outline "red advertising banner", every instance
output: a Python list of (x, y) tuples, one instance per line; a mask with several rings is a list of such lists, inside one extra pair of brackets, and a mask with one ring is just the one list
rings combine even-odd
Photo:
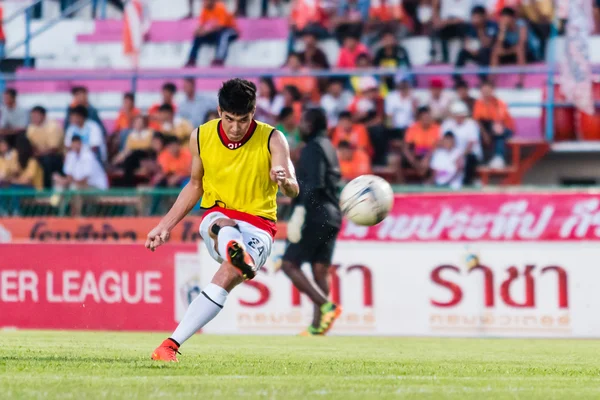
[(584, 192), (561, 192), (557, 193), (495, 193), (417, 194), (397, 195), (393, 209), (387, 219), (375, 227), (361, 227), (346, 222), (339, 238), (352, 240), (399, 241), (555, 241), (582, 240), (600, 240), (600, 193)]
[(172, 330), (175, 325), (175, 258), (178, 253), (189, 253), (198, 251), (195, 245), (167, 245), (151, 253), (139, 244), (4, 244), (0, 245), (0, 327), (55, 329), (149, 330)]

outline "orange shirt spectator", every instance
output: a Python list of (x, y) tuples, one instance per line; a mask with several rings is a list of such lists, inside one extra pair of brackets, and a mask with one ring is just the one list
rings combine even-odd
[(217, 1), (212, 8), (203, 7), (199, 17), (199, 22), (204, 30), (212, 30), (218, 27), (227, 28), (231, 28), (237, 30), (237, 27), (234, 16), (230, 13), (225, 5), (221, 2)]
[[(320, 102), (320, 94), (317, 80), (315, 77), (303, 75), (305, 76), (290, 76), (277, 78), (276, 83), (278, 91), (282, 91), (287, 86), (295, 86), (303, 96), (310, 99), (315, 102)], [(288, 57), (286, 64), (286, 69), (291, 73), (298, 74), (307, 70), (302, 65), (302, 61), (298, 53), (291, 53)]]
[(480, 122), (483, 121), (489, 121), (502, 123), (503, 126), (514, 132), (515, 124), (513, 119), (509, 112), (506, 104), (501, 100), (495, 97), (492, 98), (484, 99), (483, 98), (476, 100), (473, 112), (473, 119)]
[(166, 104), (170, 105), (173, 109), (173, 113), (176, 114), (177, 112), (177, 108), (174, 101), (174, 97), (176, 93), (177, 89), (176, 85), (171, 82), (166, 82), (162, 87), (161, 92), (162, 98), (161, 102), (155, 104), (150, 107), (148, 111), (149, 121), (149, 128), (156, 131), (160, 131), (162, 124), (159, 118), (159, 110), (162, 105)]
[(343, 179), (349, 181), (361, 175), (370, 174), (372, 171), (370, 158), (364, 150), (354, 148), (349, 142), (341, 141), (338, 150), (338, 156), (340, 167), (340, 171)]
[(386, 22), (400, 20), (403, 18), (403, 11), (402, 7), (401, 0), (371, 0), (369, 13), (370, 17), (378, 20), (382, 22)]
[(358, 38), (354, 37), (345, 37), (343, 45), (339, 53), (337, 67), (340, 68), (356, 68), (356, 60), (359, 55), (364, 54), (369, 54), (368, 48), (363, 44), (359, 42)]
[(353, 124), (350, 113), (345, 112), (340, 114), (338, 126), (334, 130), (332, 136), (332, 144), (337, 148), (341, 142), (348, 142), (355, 148), (365, 151), (369, 155), (373, 155), (373, 149), (367, 129), (363, 124)]
[(290, 24), (298, 31), (302, 31), (308, 24), (318, 24), (324, 26), (327, 24), (327, 15), (323, 8), (320, 0), (295, 0), (292, 9), (290, 16)]
[(172, 174), (180, 176), (186, 176), (190, 174), (192, 161), (192, 155), (186, 147), (181, 147), (176, 155), (168, 148), (164, 149), (158, 156), (158, 162), (164, 174)]
[(431, 152), (436, 146), (441, 136), (439, 124), (434, 123), (429, 124), (426, 128), (421, 122), (414, 122), (407, 130), (404, 140), (405, 142), (413, 147), (414, 155), (421, 156)]

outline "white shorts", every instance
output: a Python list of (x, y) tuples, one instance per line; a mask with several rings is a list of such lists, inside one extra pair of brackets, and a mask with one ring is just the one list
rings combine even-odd
[[(261, 267), (264, 266), (272, 250), (273, 240), (269, 233), (246, 222), (234, 219), (238, 226), (241, 232), (246, 250), (253, 260), (255, 264), (255, 270), (259, 271)], [(214, 260), (221, 263), (225, 260), (218, 252), (215, 248), (215, 243), (209, 234), (209, 230), (212, 224), (219, 218), (230, 218), (219, 212), (212, 212), (203, 219), (200, 225), (199, 230), (201, 236), (209, 253)]]

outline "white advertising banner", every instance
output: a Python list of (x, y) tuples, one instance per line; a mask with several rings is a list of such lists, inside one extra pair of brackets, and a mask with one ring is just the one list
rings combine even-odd
[[(600, 298), (598, 294), (600, 247), (592, 242), (549, 243), (533, 242), (471, 243), (467, 246), (455, 243), (400, 243), (339, 241), (331, 273), (332, 299), (342, 305), (344, 312), (330, 333), (338, 335), (384, 335), (504, 337), (600, 337)], [(235, 334), (296, 334), (305, 329), (312, 319), (313, 306), (307, 297), (298, 293), (282, 271), (274, 272), (273, 263), (282, 255), (283, 243), (277, 242), (269, 264), (255, 279), (240, 286), (231, 293), (222, 312), (203, 329), (204, 333)], [(202, 287), (209, 282), (218, 266), (210, 257), (202, 245), (200, 252), (199, 282)], [(469, 269), (465, 260), (471, 253), (479, 256), (479, 265)], [(176, 282), (190, 282), (176, 277)], [(179, 308), (177, 321), (184, 310)], [(182, 294), (182, 288), (177, 287), (176, 293)]]

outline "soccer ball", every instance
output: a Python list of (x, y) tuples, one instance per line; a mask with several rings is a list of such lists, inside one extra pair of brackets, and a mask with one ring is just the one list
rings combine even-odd
[(380, 177), (372, 175), (363, 175), (354, 179), (347, 184), (342, 191), (340, 198), (340, 205), (343, 215), (357, 225), (368, 226), (373, 226), (383, 221), (390, 211), (393, 205), (394, 199), (393, 191), (389, 183)]

